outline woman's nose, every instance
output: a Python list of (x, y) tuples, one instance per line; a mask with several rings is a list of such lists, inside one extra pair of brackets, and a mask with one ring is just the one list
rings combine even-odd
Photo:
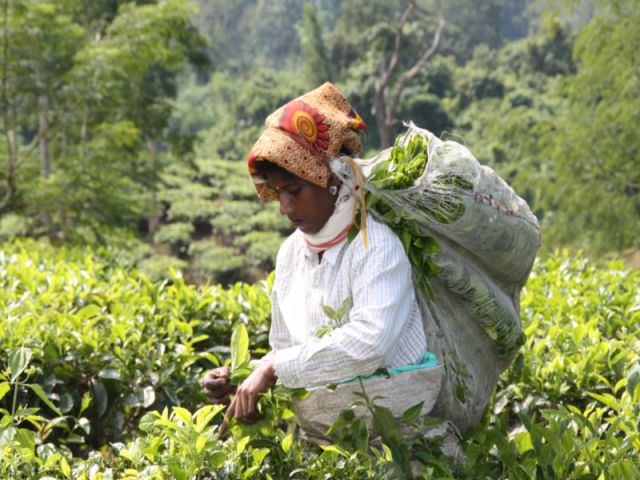
[(283, 215), (288, 215), (292, 213), (294, 209), (293, 204), (291, 200), (290, 195), (287, 194), (287, 192), (280, 192), (280, 213)]

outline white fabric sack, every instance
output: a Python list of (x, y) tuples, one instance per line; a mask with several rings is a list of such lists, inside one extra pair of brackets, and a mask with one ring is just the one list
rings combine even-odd
[[(406, 146), (416, 134), (428, 139), (428, 161), (424, 173), (411, 188), (404, 190), (379, 190), (365, 180), (364, 189), (387, 201), (395, 213), (416, 220), (424, 234), (434, 236), (443, 250), (431, 259), (444, 270), (430, 280), (435, 293), (434, 301), (427, 299), (420, 289), (416, 289), (416, 296), (421, 310), (429, 351), (435, 354), (445, 371), (440, 393), (430, 415), (451, 421), (463, 433), (480, 420), (500, 375), (514, 359), (524, 338), (520, 317), (520, 291), (528, 279), (541, 243), (538, 221), (525, 201), (489, 167), (482, 166), (465, 146), (450, 141), (444, 142), (428, 131), (411, 124), (400, 144)], [(376, 165), (388, 159), (392, 149), (387, 149), (371, 160), (355, 159), (366, 177)], [(343, 182), (353, 182), (350, 169), (344, 167)], [(422, 400), (416, 393), (406, 394), (412, 398), (406, 402), (415, 404)], [(454, 184), (444, 181), (452, 178), (463, 180)], [(399, 399), (405, 392), (397, 391), (393, 399)], [(431, 392), (437, 387), (428, 385), (424, 390)]]
[[(390, 409), (394, 417), (401, 417), (406, 410), (424, 401), (420, 417), (426, 416), (432, 410), (439, 395), (441, 384), (444, 378), (444, 365), (432, 366), (391, 375), (389, 378), (381, 377), (364, 380), (363, 384), (367, 395), (372, 399), (378, 395), (386, 398), (376, 400), (376, 404)], [(339, 417), (340, 412), (362, 398), (352, 393), (362, 391), (359, 381), (338, 385), (336, 389), (332, 391), (324, 387), (317, 387), (310, 390), (310, 395), (302, 400), (292, 397), (296, 410), (296, 418), (301, 429), (309, 436), (322, 438)], [(366, 407), (355, 407), (354, 413), (359, 417), (365, 414), (364, 419), (368, 427), (372, 430), (372, 418), (370, 412), (365, 413)]]

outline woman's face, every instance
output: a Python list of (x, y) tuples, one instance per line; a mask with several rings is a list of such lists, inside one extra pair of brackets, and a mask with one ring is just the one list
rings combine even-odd
[[(329, 188), (324, 188), (292, 175), (285, 171), (273, 171), (268, 173), (267, 184), (278, 192), (280, 204), (280, 213), (287, 216), (294, 227), (299, 229), (306, 234), (314, 234), (321, 230), (333, 213), (337, 196), (330, 193)], [(330, 185), (338, 185), (337, 179), (331, 179)]]

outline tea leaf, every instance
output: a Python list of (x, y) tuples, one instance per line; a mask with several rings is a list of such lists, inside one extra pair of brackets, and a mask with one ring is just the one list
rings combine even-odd
[(257, 449), (253, 450), (252, 454), (254, 458), (256, 465), (261, 465), (263, 461), (266, 456), (270, 451), (270, 450), (266, 448), (261, 448), (263, 449)]
[(173, 411), (178, 418), (183, 422), (185, 426), (189, 426), (193, 424), (192, 419), (191, 413), (187, 410), (183, 408), (179, 407), (173, 407)]
[(335, 318), (340, 326), (340, 322), (345, 316), (348, 312), (350, 307), (350, 303), (352, 298), (351, 296), (348, 296), (342, 303), (335, 315)]
[(424, 405), (424, 401), (412, 407), (405, 411), (402, 417), (401, 421), (407, 425), (411, 425), (415, 423), (418, 419)]
[(336, 311), (334, 311), (331, 307), (324, 305), (320, 304), (320, 306), (323, 308), (324, 312), (329, 318), (334, 319), (336, 318)]
[(315, 335), (315, 338), (322, 338), (328, 334), (330, 334), (336, 328), (329, 325), (322, 325), (318, 330)]
[(33, 354), (33, 350), (23, 347), (19, 347), (17, 348), (13, 348), (9, 350), (9, 365), (11, 372), (11, 383), (14, 383), (26, 368)]
[(588, 395), (604, 404), (605, 405), (619, 413), (620, 411), (620, 406), (618, 403), (617, 399), (610, 394), (606, 393), (602, 395), (589, 392)]
[(239, 455), (243, 452), (245, 448), (251, 437), (247, 436), (237, 441), (236, 448), (236, 454)]
[(90, 305), (85, 306), (79, 310), (75, 315), (82, 319), (87, 319), (96, 316), (102, 310), (99, 306), (94, 304), (90, 304)]
[(195, 447), (197, 452), (195, 453), (200, 454), (201, 452), (204, 448), (208, 440), (208, 436), (206, 435), (201, 434), (197, 439)]
[(142, 431), (146, 432), (150, 432), (153, 428), (155, 425), (155, 423), (158, 418), (156, 415), (150, 413), (146, 413), (141, 419), (139, 423), (139, 427)]
[(106, 412), (108, 400), (107, 393), (102, 383), (93, 378), (92, 385), (94, 393), (94, 398), (96, 401), (98, 408), (98, 416), (101, 417)]
[(180, 480), (188, 480), (188, 475), (181, 469), (177, 467), (168, 467), (168, 469), (173, 475), (175, 479)]
[(291, 447), (292, 443), (292, 437), (291, 435), (287, 435), (282, 441), (282, 447), (284, 451), (288, 453)]
[(119, 456), (121, 456), (131, 461), (133, 461), (133, 457), (128, 449), (124, 449), (119, 452)]
[(319, 446), (326, 452), (335, 452), (347, 458), (350, 456), (343, 448), (337, 445), (325, 446)]
[(386, 445), (396, 444), (400, 441), (401, 435), (400, 431), (391, 412), (387, 407), (376, 406), (373, 410), (373, 426), (377, 433), (379, 433)]
[(115, 369), (105, 369), (98, 374), (98, 377), (106, 379), (115, 380), (121, 380), (121, 377), (119, 371)]
[(640, 362), (636, 362), (630, 369), (628, 373), (627, 380), (627, 389), (631, 398), (633, 398), (638, 385), (640, 382)]
[(239, 323), (234, 330), (231, 339), (231, 349), (232, 369), (237, 368), (240, 364), (244, 362), (247, 356), (249, 343), (247, 331), (245, 326), (243, 323)]
[(221, 468), (224, 464), (227, 459), (227, 457), (226, 453), (222, 452), (215, 452), (210, 456), (208, 457), (211, 464), (214, 468)]
[(341, 418), (334, 422), (327, 432), (326, 431), (325, 436), (328, 436), (332, 434), (332, 433), (345, 427), (349, 424), (347, 422), (346, 420)]
[(8, 382), (4, 382), (0, 384), (0, 400), (10, 391), (11, 387), (11, 386)]
[(53, 405), (49, 400), (46, 395), (41, 386), (37, 384), (31, 384), (26, 386), (31, 388), (45, 404), (61, 417), (62, 414), (58, 408)]
[(61, 457), (60, 460), (60, 467), (61, 471), (65, 477), (70, 478), (71, 470), (67, 461), (65, 457)]

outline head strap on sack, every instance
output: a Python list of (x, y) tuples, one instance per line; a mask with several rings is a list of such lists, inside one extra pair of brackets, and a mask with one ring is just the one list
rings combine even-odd
[(359, 166), (351, 157), (341, 157), (340, 160), (348, 164), (355, 177), (352, 186), (353, 197), (357, 199), (357, 189), (359, 189), (360, 194), (361, 216), (361, 225), (358, 225), (356, 219), (357, 203), (354, 202), (352, 215), (353, 217), (353, 225), (363, 233), (363, 243), (365, 248), (368, 248), (368, 244), (366, 228), (366, 209), (365, 194), (363, 184), (363, 177)]

